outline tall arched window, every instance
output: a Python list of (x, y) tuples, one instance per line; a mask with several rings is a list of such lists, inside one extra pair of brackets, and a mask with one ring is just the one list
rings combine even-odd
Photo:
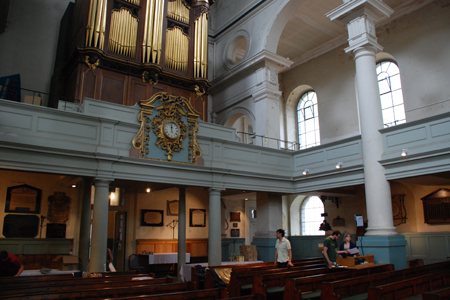
[(320, 145), (319, 117), (318, 113), (317, 100), (317, 94), (313, 91), (309, 91), (304, 94), (301, 97), (298, 104), (297, 109), (298, 131), (299, 149), (304, 149), (315, 146)]
[(384, 127), (391, 127), (406, 122), (401, 83), (399, 67), (394, 62), (390, 61), (383, 61), (377, 64), (376, 68), (380, 93), (380, 97)]
[(322, 201), (318, 196), (313, 196), (304, 200), (301, 207), (301, 229), (302, 235), (325, 235), (325, 231), (320, 231), (319, 229), (320, 225), (323, 221), (323, 217), (320, 215), (324, 213), (324, 206)]

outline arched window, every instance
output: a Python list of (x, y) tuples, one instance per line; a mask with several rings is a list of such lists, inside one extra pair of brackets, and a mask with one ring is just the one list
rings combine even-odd
[(398, 67), (393, 61), (383, 61), (377, 64), (376, 68), (380, 93), (380, 97), (382, 112), (384, 127), (391, 127), (406, 122), (401, 83), (400, 72)]
[(315, 146), (320, 145), (320, 141), (319, 120), (317, 102), (317, 94), (313, 91), (309, 91), (302, 95), (297, 106), (298, 135), (299, 145), (299, 149), (304, 149)]
[(301, 229), (302, 235), (325, 235), (325, 231), (320, 231), (319, 228), (324, 218), (320, 215), (324, 213), (324, 206), (322, 201), (318, 196), (313, 196), (304, 200), (301, 209)]

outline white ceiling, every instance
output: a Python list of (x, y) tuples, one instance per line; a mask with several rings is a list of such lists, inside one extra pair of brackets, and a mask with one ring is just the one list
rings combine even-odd
[[(281, 35), (276, 53), (295, 62), (291, 68), (329, 51), (334, 48), (347, 42), (347, 28), (340, 24), (331, 21), (324, 15), (343, 4), (342, 0), (309, 0), (303, 1), (297, 11), (286, 25)], [(411, 12), (433, 1), (434, 0), (384, 0), (383, 2), (394, 9), (394, 13), (388, 20), (382, 21), (377, 26), (385, 24), (403, 15)]]

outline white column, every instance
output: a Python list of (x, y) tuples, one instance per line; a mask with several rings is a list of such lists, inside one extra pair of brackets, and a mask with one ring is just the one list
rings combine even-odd
[(356, 75), (360, 116), (362, 145), (364, 169), (367, 216), (369, 226), (366, 235), (393, 235), (397, 234), (393, 222), (391, 199), (390, 186), (384, 175), (385, 170), (382, 165), (378, 162), (381, 158), (383, 153), (383, 143), (381, 134), (378, 130), (383, 128), (382, 116), (378, 84), (376, 75), (375, 52), (375, 47), (365, 46), (354, 50), (356, 69)]
[(89, 272), (103, 272), (105, 267), (106, 261), (107, 242), (108, 222), (109, 198), (109, 180), (101, 179), (96, 179), (95, 182), (94, 209), (93, 207), (92, 235), (91, 244), (91, 253), (89, 267)]
[(380, 162), (383, 152), (383, 143), (381, 134), (379, 130), (383, 128), (382, 116), (378, 84), (376, 73), (375, 55), (377, 51), (381, 51), (382, 47), (377, 42), (375, 27), (375, 23), (390, 16), (394, 11), (380, 0), (354, 0), (343, 2), (345, 3), (326, 15), (332, 20), (339, 20), (347, 24), (349, 39), (349, 47), (344, 50), (348, 53), (352, 52), (355, 58), (356, 70), (357, 91), (359, 105), (363, 159), (365, 180), (365, 187), (368, 227), (366, 235), (382, 236), (397, 235), (393, 222), (390, 188), (389, 184), (384, 175), (384, 169)]
[(181, 282), (180, 270), (186, 262), (186, 190), (183, 186), (183, 188), (179, 188), (179, 201), (178, 224), (178, 256), (177, 273), (178, 281)]
[(222, 260), (221, 247), (221, 190), (212, 188), (209, 191), (209, 225), (208, 248), (208, 266), (215, 266), (220, 265)]

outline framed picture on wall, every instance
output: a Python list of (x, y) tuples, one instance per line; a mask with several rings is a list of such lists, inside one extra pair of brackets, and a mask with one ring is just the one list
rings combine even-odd
[(142, 209), (141, 212), (141, 226), (162, 227), (163, 225), (163, 210), (152, 210)]
[(233, 222), (240, 222), (240, 212), (230, 212), (230, 221)]
[(189, 212), (189, 226), (192, 227), (206, 227), (206, 209), (190, 209)]
[(25, 184), (23, 185), (13, 186), (7, 188), (7, 191), (5, 207), (5, 212), (23, 213), (36, 214), (40, 214), (41, 197), (42, 193), (41, 189), (39, 189)]
[(170, 216), (178, 216), (179, 212), (179, 201), (177, 200), (171, 200), (173, 201), (168, 200), (167, 203), (167, 215)]

